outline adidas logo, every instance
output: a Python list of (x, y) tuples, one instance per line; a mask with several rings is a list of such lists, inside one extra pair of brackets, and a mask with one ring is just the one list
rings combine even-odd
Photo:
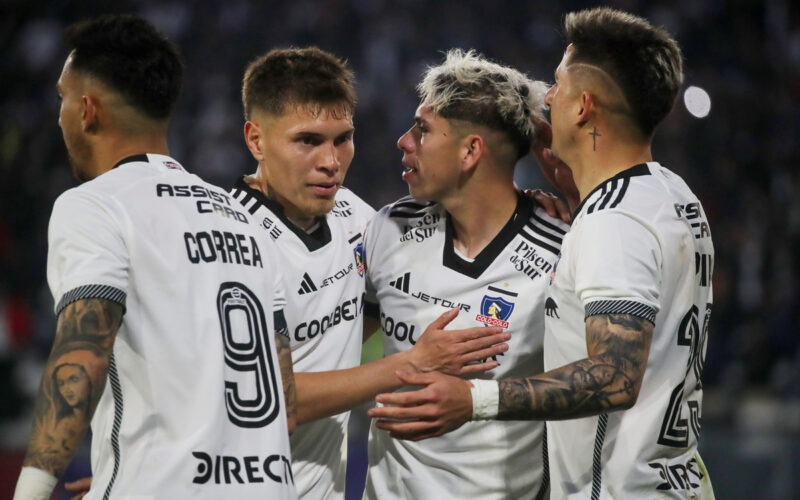
[(311, 293), (317, 291), (317, 288), (311, 279), (308, 273), (304, 273), (304, 275), (297, 293), (300, 295), (303, 295), (307, 293)]
[(407, 294), (409, 293), (410, 273), (409, 271), (402, 276), (388, 283), (393, 287)]

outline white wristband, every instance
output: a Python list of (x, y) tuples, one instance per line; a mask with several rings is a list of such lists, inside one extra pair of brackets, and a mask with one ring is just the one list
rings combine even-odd
[(487, 380), (473, 379), (469, 381), (474, 385), (470, 390), (472, 398), (472, 404), (473, 410), (471, 420), (492, 420), (498, 415), (499, 405), (499, 385), (497, 381), (493, 380)]
[(45, 471), (34, 467), (27, 466), (22, 468), (17, 484), (13, 500), (49, 500), (52, 492), (58, 482), (59, 479)]

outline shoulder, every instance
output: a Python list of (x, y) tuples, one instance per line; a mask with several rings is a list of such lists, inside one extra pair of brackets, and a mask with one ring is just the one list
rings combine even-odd
[(345, 187), (341, 187), (337, 192), (335, 198), (335, 205), (331, 213), (335, 217), (339, 217), (343, 218), (352, 217), (369, 220), (376, 212), (371, 206), (349, 189)]

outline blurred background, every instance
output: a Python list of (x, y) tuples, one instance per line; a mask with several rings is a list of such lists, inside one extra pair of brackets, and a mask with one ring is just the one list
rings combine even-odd
[[(244, 68), (251, 59), (273, 47), (315, 44), (349, 60), (357, 76), (356, 153), (346, 184), (376, 208), (406, 194), (395, 140), (410, 126), (417, 103), (414, 87), (426, 65), (440, 61), (446, 48), (470, 48), (548, 82), (565, 49), (560, 29), (563, 13), (597, 4), (583, 1), (345, 0), (248, 1), (94, 0), (68, 1), (0, 0), (0, 389), (0, 499), (11, 497), (30, 430), (33, 399), (55, 330), (53, 302), (45, 280), (47, 222), (55, 197), (77, 183), (72, 179), (58, 124), (58, 105), (55, 84), (67, 53), (62, 42), (62, 29), (71, 22), (108, 12), (136, 12), (154, 23), (181, 47), (186, 63), (186, 81), (171, 132), (171, 151), (191, 171), (227, 189), (237, 177), (256, 168), (243, 142), (239, 87)], [(654, 158), (683, 177), (704, 203), (715, 243), (714, 302), (704, 379), (705, 395), (700, 448), (719, 498), (800, 499), (800, 331), (798, 327), (800, 260), (800, 4), (791, 0), (657, 1), (620, 0), (607, 3), (643, 16), (671, 31), (683, 47), (686, 67), (685, 89), (654, 143)], [(359, 481), (363, 481), (365, 420), (362, 413), (352, 418), (350, 498), (359, 498)], [(524, 187), (545, 187), (532, 158), (518, 164), (518, 183)], [(72, 479), (88, 474), (86, 447), (65, 476)], [(380, 356), (379, 338), (365, 350), (366, 357)]]

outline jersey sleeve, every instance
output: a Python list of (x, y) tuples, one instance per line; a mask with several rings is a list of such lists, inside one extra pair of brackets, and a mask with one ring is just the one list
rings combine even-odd
[(274, 266), (275, 274), (275, 279), (273, 295), (273, 316), (275, 332), (288, 337), (289, 333), (287, 322), (285, 318), (284, 309), (287, 303), (286, 295), (284, 285), (284, 280), (282, 271), (280, 266)]
[(575, 261), (575, 291), (584, 306), (586, 317), (601, 314), (628, 314), (642, 318), (654, 323), (656, 315), (660, 307), (661, 264), (662, 260), (661, 247), (655, 233), (642, 222), (625, 214), (616, 212), (599, 212), (584, 220), (574, 245), (578, 252)]
[(119, 221), (114, 218), (111, 202), (86, 192), (75, 189), (62, 194), (56, 201), (49, 223), (48, 240), (47, 278), (55, 301), (56, 316), (69, 304), (84, 299), (100, 298), (116, 302), (124, 307), (128, 288), (129, 254)]
[(379, 309), (376, 288), (374, 284), (375, 272), (375, 268), (374, 264), (378, 258), (379, 239), (382, 221), (386, 221), (388, 216), (388, 208), (384, 207), (381, 211), (375, 213), (371, 219), (367, 224), (364, 237), (364, 247), (366, 269), (365, 296), (365, 314), (374, 317), (379, 317), (378, 307)]

